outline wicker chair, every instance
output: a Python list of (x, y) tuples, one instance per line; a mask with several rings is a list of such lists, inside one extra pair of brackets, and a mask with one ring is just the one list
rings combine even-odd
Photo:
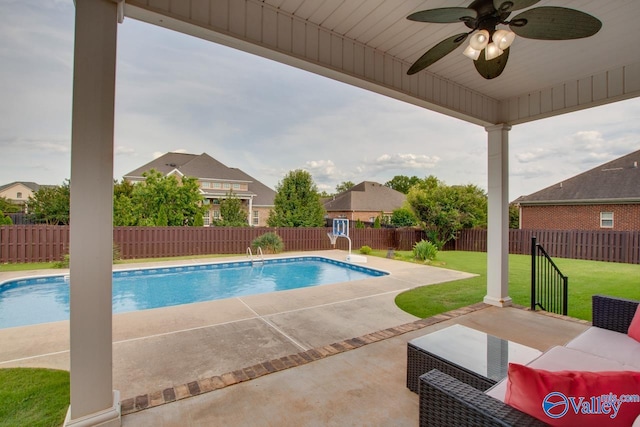
[[(419, 377), (420, 404), (420, 426), (542, 426), (546, 424), (488, 395), (437, 370), (433, 370)], [(592, 299), (593, 315), (593, 326), (623, 333), (627, 332), (640, 301), (635, 301), (598, 295), (594, 295)]]

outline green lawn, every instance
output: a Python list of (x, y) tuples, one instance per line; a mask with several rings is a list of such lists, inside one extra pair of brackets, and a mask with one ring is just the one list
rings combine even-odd
[[(120, 260), (115, 260), (113, 264), (131, 264), (147, 262), (172, 261), (181, 260), (187, 260), (211, 258), (216, 258), (236, 256), (241, 256), (245, 254), (209, 254), (207, 255), (200, 255), (176, 257), (153, 258)], [(0, 264), (0, 272), (21, 271), (49, 269), (59, 268), (56, 262), (44, 262), (40, 263), (22, 263)]]
[[(478, 277), (436, 285), (422, 287), (405, 292), (397, 296), (396, 303), (402, 309), (419, 317), (426, 317), (482, 301), (486, 293), (486, 253), (477, 252), (447, 251), (439, 253), (432, 265), (455, 270), (478, 274)], [(591, 321), (591, 295), (602, 294), (640, 300), (640, 265), (554, 258), (554, 261), (565, 275), (569, 277), (569, 316)], [(509, 294), (515, 304), (530, 306), (530, 257), (526, 255), (509, 255)], [(411, 260), (411, 252), (396, 252), (398, 259)], [(371, 255), (385, 256), (387, 252), (377, 251)]]
[(0, 427), (29, 426), (55, 427), (63, 424), (69, 403), (69, 372), (56, 370), (25, 368), (11, 368), (7, 369), (0, 369)]

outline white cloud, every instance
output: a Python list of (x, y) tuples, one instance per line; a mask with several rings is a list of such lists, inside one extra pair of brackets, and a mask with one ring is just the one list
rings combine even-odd
[(130, 147), (126, 147), (121, 145), (116, 145), (114, 151), (115, 155), (130, 155), (135, 153), (135, 149)]
[(408, 153), (404, 154), (400, 153), (394, 154), (387, 154), (385, 153), (374, 160), (367, 165), (375, 170), (381, 171), (384, 170), (418, 170), (423, 172), (435, 167), (441, 159), (437, 156), (430, 156), (419, 154), (414, 154)]

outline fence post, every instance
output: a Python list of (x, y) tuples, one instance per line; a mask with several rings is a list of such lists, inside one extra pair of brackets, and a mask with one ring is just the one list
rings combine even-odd
[(563, 315), (567, 317), (568, 311), (568, 277), (564, 275), (563, 280), (564, 284), (563, 291)]
[(532, 236), (531, 241), (531, 307), (530, 307), (532, 311), (535, 311), (536, 299), (536, 247), (537, 245), (535, 236)]

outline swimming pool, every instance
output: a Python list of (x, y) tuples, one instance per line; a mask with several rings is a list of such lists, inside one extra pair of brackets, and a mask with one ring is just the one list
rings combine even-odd
[[(389, 274), (382, 271), (320, 257), (269, 258), (262, 263), (240, 262), (225, 262), (184, 266), (113, 271), (113, 313), (119, 313), (264, 293), (356, 280)], [(0, 329), (69, 319), (69, 279), (63, 275), (18, 279), (0, 283)]]

